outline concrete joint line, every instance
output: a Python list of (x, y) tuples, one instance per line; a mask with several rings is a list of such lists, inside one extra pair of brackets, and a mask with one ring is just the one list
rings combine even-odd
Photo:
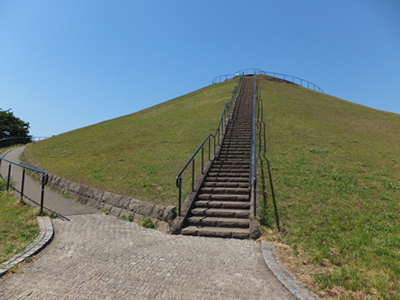
[(53, 225), (49, 217), (37, 217), (38, 221), (40, 232), (36, 239), (22, 251), (6, 261), (0, 264), (0, 278), (4, 275), (13, 267), (18, 264), (22, 262), (26, 259), (38, 253), (48, 245), (51, 241), (54, 235)]
[(268, 267), (281, 284), (298, 300), (312, 299), (316, 300), (317, 299), (321, 299), (314, 294), (308, 290), (293, 277), (280, 263), (274, 251), (274, 246), (261, 240), (261, 246), (264, 259)]

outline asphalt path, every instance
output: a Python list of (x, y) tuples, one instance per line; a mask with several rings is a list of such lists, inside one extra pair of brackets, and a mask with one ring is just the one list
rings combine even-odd
[[(82, 214), (94, 213), (98, 211), (96, 208), (81, 204), (73, 199), (67, 198), (45, 186), (44, 199), (44, 208), (49, 211), (56, 213), (63, 217)], [(24, 185), (24, 200), (34, 208), (39, 208), (41, 200), (41, 184), (25, 174)], [(21, 195), (22, 169), (21, 167), (11, 164), (11, 175), (13, 186), (18, 197)], [(20, 156), (26, 147), (21, 147), (13, 148), (2, 154), (2, 156), (8, 160), (18, 163), (20, 163)], [(1, 167), (1, 175), (4, 179), (8, 177), (8, 171), (10, 163), (2, 160)]]

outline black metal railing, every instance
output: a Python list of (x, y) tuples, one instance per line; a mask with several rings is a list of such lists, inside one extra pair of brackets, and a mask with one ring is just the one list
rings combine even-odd
[(312, 89), (319, 92), (324, 93), (322, 89), (320, 87), (313, 83), (304, 79), (291, 75), (282, 73), (265, 71), (255, 68), (247, 68), (245, 69), (239, 70), (239, 71), (233, 74), (226, 74), (218, 76), (215, 77), (212, 81), (213, 84), (217, 83), (233, 78), (239, 74), (248, 75), (256, 75), (258, 74), (267, 75), (288, 81), (292, 82), (293, 83), (309, 89)]
[(8, 137), (10, 138), (6, 138), (0, 139), (0, 148), (5, 148), (17, 145), (22, 145), (27, 144), (31, 142), (35, 142), (43, 140), (47, 138), (48, 137)]
[[(262, 99), (261, 92), (261, 88), (259, 88), (257, 93), (257, 97), (258, 113), (257, 120), (259, 124), (259, 128), (258, 132), (259, 136), (258, 138), (259, 142), (258, 154), (260, 159), (260, 175), (261, 193), (263, 197), (263, 207), (260, 207), (261, 210), (265, 210), (262, 212), (266, 215), (268, 214), (267, 207), (267, 201), (268, 195), (267, 188), (265, 182), (265, 177), (266, 177), (264, 173), (266, 168), (268, 170), (269, 186), (273, 204), (275, 215), (275, 220), (277, 227), (278, 231), (280, 231), (280, 227), (279, 216), (277, 207), (275, 194), (270, 163), (266, 155), (266, 150), (267, 146), (266, 139), (266, 125), (264, 121), (264, 112)], [(264, 161), (267, 165), (265, 166)]]
[(7, 162), (9, 163), (6, 189), (8, 191), (10, 187), (12, 165), (23, 168), (22, 169), (22, 174), (20, 191), (19, 191), (21, 199), (23, 199), (24, 195), (25, 174), (25, 170), (27, 169), (34, 172), (40, 173), (42, 174), (41, 179), (40, 209), (40, 213), (43, 213), (44, 201), (44, 195), (45, 185), (47, 184), (48, 180), (48, 173), (44, 171), (32, 168), (12, 161), (8, 160), (3, 157), (0, 157), (0, 168), (1, 170), (1, 165), (3, 161)]
[(32, 137), (8, 137), (10, 138), (6, 138), (0, 139), (0, 148), (4, 148), (9, 147), (20, 144), (27, 144), (31, 142), (32, 141)]
[[(192, 166), (191, 177), (191, 191), (194, 192), (195, 190), (195, 177), (196, 157), (201, 151), (201, 161), (200, 174), (204, 174), (204, 167), (207, 162), (213, 160), (216, 155), (216, 150), (218, 146), (221, 146), (222, 140), (229, 122), (231, 120), (236, 101), (241, 91), (243, 76), (241, 76), (238, 81), (238, 83), (235, 88), (229, 102), (225, 106), (215, 133), (216, 134), (209, 134), (176, 177), (176, 185), (179, 190), (178, 195), (178, 215), (181, 216), (182, 189), (182, 176), (184, 172), (190, 165)], [(207, 153), (208, 151), (208, 159), (205, 163), (204, 158), (204, 148), (208, 145)], [(211, 151), (211, 146), (213, 146), (213, 150)], [(211, 157), (211, 152), (213, 154)], [(211, 143), (211, 139), (213, 140)]]
[(254, 76), (253, 90), (252, 109), (252, 132), (251, 145), (249, 175), (249, 186), (248, 184), (249, 194), (250, 198), (254, 206), (253, 207), (254, 211), (253, 212), (255, 217), (257, 214), (257, 203), (256, 199), (257, 199), (256, 195), (257, 189), (257, 151), (257, 122), (256, 113), (257, 109), (256, 102), (257, 104), (256, 89), (256, 76)]

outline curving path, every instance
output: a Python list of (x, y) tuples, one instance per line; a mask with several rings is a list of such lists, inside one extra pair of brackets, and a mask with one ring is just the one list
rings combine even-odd
[(123, 221), (112, 216), (96, 213), (92, 214), (70, 215), (66, 218), (53, 220), (55, 236), (51, 244), (36, 257), (13, 274), (0, 278), (0, 299), (294, 299), (291, 295), (274, 277), (265, 264), (259, 243), (247, 240), (228, 239), (167, 235), (155, 230), (145, 229), (134, 223)]

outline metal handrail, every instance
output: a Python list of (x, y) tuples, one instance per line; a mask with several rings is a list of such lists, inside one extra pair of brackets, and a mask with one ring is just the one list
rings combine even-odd
[[(5, 148), (13, 145), (20, 144), (26, 144), (32, 142), (37, 142), (49, 138), (47, 137), (8, 137), (10, 138), (6, 138), (0, 139), (0, 148)], [(23, 141), (21, 143), (17, 142), (19, 141)]]
[[(254, 76), (253, 91), (252, 115), (252, 131), (251, 148), (250, 155), (249, 178), (249, 185), (248, 187), (250, 199), (254, 198), (253, 199), (254, 209), (254, 216), (258, 215), (257, 214), (256, 196), (257, 176), (257, 169), (256, 140), (257, 142), (256, 135), (257, 130), (256, 113), (256, 76)], [(253, 196), (252, 194), (253, 191)]]
[[(266, 161), (269, 178), (270, 190), (272, 198), (275, 214), (275, 219), (278, 231), (280, 231), (280, 227), (279, 216), (277, 207), (275, 194), (270, 163), (266, 156), (266, 150), (267, 146), (266, 141), (266, 125), (264, 121), (264, 114), (261, 93), (261, 87), (259, 90), (259, 97), (257, 93), (257, 100), (260, 99), (260, 101), (257, 101), (259, 106), (258, 113), (258, 117), (257, 119), (260, 124), (259, 137), (259, 148), (258, 152), (260, 157), (260, 166), (263, 188), (264, 193), (266, 190), (264, 179), (264, 166), (263, 159)], [(262, 143), (260, 142), (263, 136), (263, 153), (261, 150)], [(266, 205), (266, 195), (263, 203)]]
[(0, 148), (5, 148), (19, 143), (20, 144), (26, 144), (31, 142), (32, 141), (32, 137), (8, 137), (10, 138), (6, 138), (0, 139)]
[[(243, 78), (243, 74), (239, 79), (238, 83), (235, 87), (229, 102), (225, 106), (216, 130), (214, 135), (210, 133), (198, 148), (176, 177), (176, 185), (179, 190), (178, 199), (179, 206), (178, 207), (178, 215), (181, 215), (182, 184), (182, 174), (192, 162), (192, 184), (191, 191), (194, 192), (195, 174), (195, 158), (198, 153), (202, 150), (201, 170), (201, 174), (205, 173), (204, 172), (204, 146), (208, 140), (209, 145), (208, 152), (209, 153), (207, 162), (211, 160), (211, 156), (210, 152), (211, 146), (211, 138), (213, 138), (214, 150), (214, 158), (216, 154), (216, 147), (221, 144), (221, 136), (223, 136), (229, 122), (232, 116), (233, 109), (235, 106), (236, 100), (241, 90), (241, 85)], [(218, 144), (216, 142), (218, 136)]]
[(268, 75), (288, 81), (292, 82), (292, 83), (300, 85), (300, 86), (315, 90), (319, 92), (324, 93), (322, 89), (320, 87), (313, 83), (304, 79), (292, 75), (276, 72), (264, 71), (260, 69), (256, 68), (248, 68), (240, 70), (234, 74), (228, 74), (217, 76), (212, 80), (212, 83), (218, 83), (222, 81), (223, 79), (226, 80), (233, 78), (239, 74), (250, 75), (255, 75), (259, 74)]
[(20, 196), (22, 200), (23, 196), (24, 190), (25, 175), (25, 171), (26, 169), (43, 174), (41, 180), (41, 196), (40, 209), (40, 213), (43, 213), (44, 199), (44, 190), (45, 190), (44, 186), (47, 184), (48, 180), (48, 173), (44, 171), (27, 166), (14, 162), (4, 158), (5, 157), (0, 157), (0, 169), (2, 161), (5, 161), (9, 163), (8, 171), (7, 184), (6, 190), (8, 191), (9, 190), (11, 174), (11, 168), (12, 164), (17, 166), (23, 168), (22, 174), (21, 187)]

